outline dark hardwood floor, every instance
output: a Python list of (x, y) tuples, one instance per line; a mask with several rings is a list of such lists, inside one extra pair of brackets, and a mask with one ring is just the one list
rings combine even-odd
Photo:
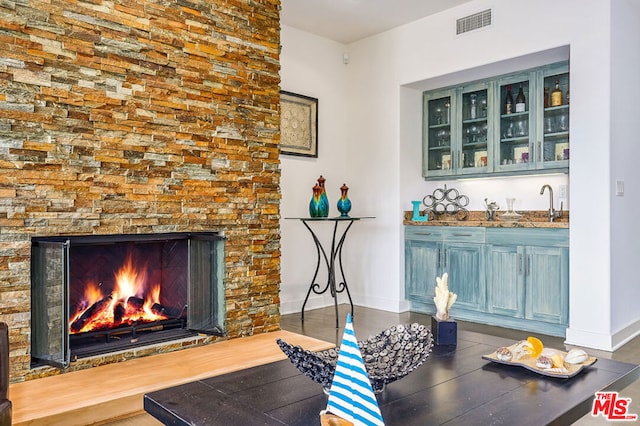
[[(331, 342), (339, 345), (344, 330), (344, 326), (349, 308), (347, 304), (339, 305), (339, 329), (335, 329), (335, 312), (333, 307), (305, 311), (305, 322), (301, 322), (301, 313), (283, 315), (281, 319), (281, 328), (285, 330)], [(413, 312), (397, 313), (355, 306), (353, 318), (354, 329), (358, 340), (363, 340), (391, 326), (395, 325), (415, 322), (430, 328), (432, 316)], [(481, 333), (517, 340), (522, 340), (533, 333), (528, 332), (461, 321), (457, 321), (459, 330)], [(564, 348), (564, 340), (558, 337), (536, 334), (548, 347)]]

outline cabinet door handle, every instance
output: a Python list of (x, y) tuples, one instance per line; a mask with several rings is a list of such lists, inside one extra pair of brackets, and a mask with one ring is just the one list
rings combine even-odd
[(526, 258), (525, 270), (526, 276), (529, 276), (530, 274), (530, 270), (531, 256), (529, 255), (527, 255)]
[(421, 235), (425, 236), (432, 235), (432, 233), (428, 232), (416, 232), (415, 235)]
[(520, 254), (518, 254), (518, 261), (517, 259), (518, 267), (518, 275), (521, 275), (522, 273), (522, 255)]
[(473, 234), (457, 233), (453, 233), (453, 236), (466, 237), (471, 237), (472, 235)]
[(539, 160), (541, 163), (544, 159), (544, 158), (542, 146), (542, 142), (540, 141), (538, 141), (538, 151), (540, 159)]
[[(439, 270), (441, 267), (441, 255), (440, 248), (438, 248), (437, 251), (437, 269)], [(439, 273), (439, 272), (440, 271), (436, 272)]]

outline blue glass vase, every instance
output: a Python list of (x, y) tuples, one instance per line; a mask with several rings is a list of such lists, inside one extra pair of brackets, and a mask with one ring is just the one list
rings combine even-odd
[(319, 217), (328, 217), (329, 211), (329, 202), (326, 193), (322, 193), (320, 201), (321, 201), (320, 205), (319, 214), (320, 212)]
[(329, 203), (325, 188), (325, 178), (321, 175), (318, 180), (318, 184), (321, 189), (320, 196), (319, 216), (316, 217), (327, 217), (329, 213)]
[(310, 217), (314, 218), (318, 217), (322, 217), (322, 213), (323, 209), (321, 198), (321, 188), (317, 183), (313, 188), (313, 195), (310, 201), (309, 206), (309, 211)]
[(337, 204), (338, 211), (340, 212), (342, 217), (348, 217), (348, 214), (351, 209), (352, 205), (347, 195), (348, 190), (349, 188), (344, 183), (340, 189), (341, 191), (341, 197)]

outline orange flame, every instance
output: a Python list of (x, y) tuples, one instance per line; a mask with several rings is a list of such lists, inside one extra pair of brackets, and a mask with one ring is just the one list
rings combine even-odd
[(115, 274), (116, 287), (113, 294), (114, 299), (122, 299), (126, 300), (130, 297), (134, 296), (138, 296), (138, 292), (144, 291), (144, 284), (146, 281), (146, 275), (143, 271), (139, 271), (134, 267), (133, 262), (132, 255), (129, 253), (126, 263)]
[(146, 268), (134, 266), (133, 255), (129, 254), (124, 264), (114, 275), (115, 281), (115, 287), (109, 295), (103, 293), (100, 285), (93, 282), (86, 283), (84, 298), (80, 304), (77, 311), (70, 321), (70, 334), (81, 333), (96, 330), (110, 329), (122, 325), (130, 325), (136, 322), (152, 322), (167, 319), (167, 316), (153, 311), (152, 306), (160, 301), (160, 283), (148, 287)]

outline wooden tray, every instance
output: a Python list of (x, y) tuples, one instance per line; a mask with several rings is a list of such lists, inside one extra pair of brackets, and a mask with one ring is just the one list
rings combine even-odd
[[(536, 366), (536, 358), (529, 356), (525, 356), (519, 359), (512, 361), (505, 361), (498, 359), (496, 351), (490, 354), (481, 356), (484, 359), (496, 363), (522, 367), (545, 376), (560, 378), (570, 378), (576, 375), (585, 368), (594, 364), (598, 359), (594, 357), (588, 357), (587, 360), (579, 364), (571, 364), (565, 363), (564, 366), (568, 372), (565, 373), (549, 371)], [(517, 343), (507, 347), (513, 352), (518, 343)], [(564, 356), (566, 352), (553, 349)]]

